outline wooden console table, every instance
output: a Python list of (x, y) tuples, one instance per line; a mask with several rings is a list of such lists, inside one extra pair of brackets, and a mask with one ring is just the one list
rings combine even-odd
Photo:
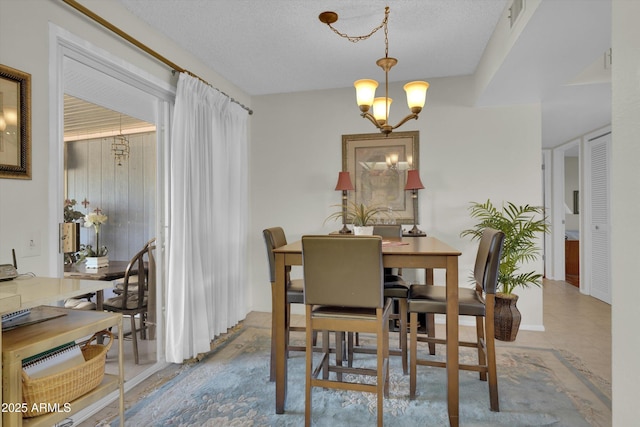
[(119, 390), (121, 398), (120, 415), (121, 425), (124, 425), (123, 408), (123, 381), (124, 375), (122, 329), (122, 314), (116, 313), (87, 311), (58, 308), (67, 313), (64, 316), (38, 323), (10, 330), (3, 333), (2, 363), (3, 401), (7, 403), (22, 403), (22, 360), (26, 358), (71, 341), (82, 339), (97, 332), (114, 326), (118, 328), (118, 343), (119, 375), (112, 375), (106, 374), (101, 384), (95, 389), (69, 403), (71, 407), (70, 412), (55, 412), (31, 418), (23, 418), (19, 411), (3, 412), (3, 426), (51, 426), (106, 396), (115, 390)]
[[(2, 403), (22, 403), (21, 364), (22, 359), (67, 342), (89, 336), (101, 330), (116, 326), (118, 330), (119, 375), (106, 375), (102, 383), (94, 390), (70, 403), (72, 409), (70, 413), (53, 413), (23, 420), (20, 412), (4, 413), (0, 421), (0, 426), (50, 426), (104, 397), (114, 391), (119, 390), (119, 406), (120, 424), (124, 426), (124, 376), (122, 324), (122, 316), (117, 313), (75, 310), (66, 310), (68, 315), (43, 322), (7, 331), (0, 334), (0, 346), (3, 360), (2, 365)], [(13, 280), (0, 282), (0, 314), (55, 303), (66, 299), (93, 292), (101, 294), (104, 289), (112, 287), (112, 283), (107, 281), (67, 279), (40, 277), (19, 278)]]

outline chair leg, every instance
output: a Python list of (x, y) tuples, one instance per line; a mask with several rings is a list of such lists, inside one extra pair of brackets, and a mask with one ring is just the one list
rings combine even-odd
[(133, 348), (135, 364), (139, 364), (138, 346), (137, 343), (137, 334), (135, 322), (135, 317), (136, 316), (132, 315), (130, 316), (131, 320), (131, 335), (133, 344)]
[(410, 363), (410, 398), (411, 400), (415, 399), (416, 393), (416, 378), (417, 356), (417, 331), (418, 317), (416, 312), (411, 312), (410, 315)]
[(287, 301), (286, 305), (285, 320), (285, 358), (288, 359), (289, 357), (290, 333), (290, 328), (291, 310), (291, 306)]
[[(276, 324), (276, 317), (272, 309), (271, 322), (271, 343), (270, 366), (270, 382), (275, 382), (275, 346)], [(272, 308), (275, 308), (275, 286), (276, 285), (272, 284)]]
[[(324, 358), (322, 371), (323, 373), (323, 379), (326, 380), (329, 378), (329, 358), (328, 356), (330, 352), (329, 339), (330, 334), (328, 330), (323, 330), (323, 356)], [(328, 357), (324, 357), (325, 354)]]
[(140, 316), (140, 333), (142, 341), (147, 339), (146, 334), (146, 328), (147, 330), (146, 323), (146, 313), (141, 313)]
[[(305, 426), (310, 427), (311, 423), (311, 400), (312, 398), (311, 387), (313, 364), (313, 348), (312, 350), (313, 333), (311, 317), (311, 307), (306, 305), (306, 350), (305, 354), (306, 368), (305, 395)], [(328, 348), (327, 332), (326, 336), (323, 332), (323, 349)], [(328, 369), (322, 373), (328, 372)]]
[(346, 345), (347, 349), (347, 353), (346, 358), (347, 356), (348, 367), (352, 367), (353, 365), (354, 353), (354, 333), (352, 332), (348, 332), (347, 335), (347, 340)]
[[(425, 317), (427, 325), (427, 336), (431, 338), (435, 338), (435, 317), (433, 313), (427, 313)], [(430, 355), (436, 355), (436, 344), (432, 342), (428, 342), (429, 351)]]
[(399, 337), (401, 353), (402, 361), (403, 375), (408, 375), (407, 348), (407, 301), (405, 298), (399, 298), (399, 320), (400, 326)]
[[(343, 345), (344, 341), (345, 333), (341, 331), (336, 331), (335, 333), (336, 349), (335, 354), (336, 366), (342, 367), (343, 355), (344, 357), (343, 350)], [(342, 374), (339, 370), (336, 374), (337, 381), (342, 382)]]
[(383, 402), (385, 391), (387, 389), (385, 381), (386, 376), (385, 369), (385, 363), (384, 356), (388, 351), (385, 350), (385, 344), (388, 345), (388, 341), (385, 343), (383, 330), (388, 330), (388, 321), (386, 325), (382, 325), (383, 322), (378, 322), (377, 330), (377, 346), (376, 344), (377, 368), (376, 382), (377, 390), (377, 427), (383, 427)]
[(496, 360), (494, 330), (493, 310), (487, 310), (490, 314), (490, 318), (485, 318), (486, 342), (486, 346), (487, 352), (486, 352), (488, 372), (488, 380), (490, 399), (490, 407), (492, 411), (499, 412), (499, 400), (497, 376)]
[[(484, 324), (484, 318), (480, 316), (476, 316), (476, 328), (477, 340), (478, 362), (478, 366), (487, 366), (487, 356), (485, 352), (485, 347)], [(481, 381), (487, 381), (487, 374), (486, 370), (481, 370), (479, 373), (479, 377)]]

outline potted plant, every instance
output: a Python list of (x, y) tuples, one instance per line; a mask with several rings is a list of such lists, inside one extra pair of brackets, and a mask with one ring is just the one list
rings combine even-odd
[(379, 215), (389, 216), (388, 210), (375, 206), (368, 206), (362, 203), (349, 202), (343, 210), (343, 205), (336, 205), (342, 209), (333, 213), (325, 219), (325, 223), (329, 220), (338, 220), (342, 219), (344, 214), (344, 224), (349, 223), (353, 224), (354, 232), (355, 235), (373, 235), (373, 225), (378, 221)]
[(549, 230), (542, 206), (518, 205), (507, 201), (499, 210), (488, 200), (484, 203), (472, 202), (469, 208), (470, 216), (479, 221), (474, 227), (463, 231), (460, 236), (471, 236), (472, 240), (479, 240), (483, 231), (487, 227), (502, 231), (505, 235), (498, 278), (494, 321), (495, 327), (495, 338), (504, 341), (514, 341), (518, 332), (521, 316), (516, 304), (519, 296), (513, 293), (518, 287), (541, 286), (542, 275), (534, 271), (524, 272), (520, 271), (522, 264), (536, 260), (541, 252), (537, 245), (538, 233), (545, 233)]

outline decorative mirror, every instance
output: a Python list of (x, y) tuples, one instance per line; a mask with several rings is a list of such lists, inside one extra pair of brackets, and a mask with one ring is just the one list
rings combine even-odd
[(30, 110), (31, 90), (30, 85), (31, 75), (4, 65), (0, 65), (0, 178), (31, 179), (31, 121)]

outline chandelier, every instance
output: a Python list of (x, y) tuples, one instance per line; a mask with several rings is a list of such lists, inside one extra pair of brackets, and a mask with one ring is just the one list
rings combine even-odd
[[(429, 83), (422, 81), (414, 81), (403, 85), (406, 93), (408, 106), (411, 112), (397, 124), (393, 126), (389, 124), (388, 119), (392, 100), (388, 95), (388, 74), (390, 69), (398, 63), (397, 59), (388, 56), (388, 29), (387, 25), (390, 9), (386, 6), (384, 19), (380, 25), (372, 30), (369, 34), (362, 36), (350, 36), (340, 32), (331, 25), (338, 20), (338, 14), (330, 11), (324, 12), (319, 15), (319, 20), (340, 36), (354, 43), (367, 39), (383, 27), (385, 36), (385, 57), (377, 60), (376, 64), (382, 68), (385, 74), (385, 97), (375, 97), (375, 92), (378, 85), (377, 81), (369, 79), (363, 79), (355, 81), (357, 103), (360, 109), (362, 117), (369, 120), (383, 133), (387, 135), (411, 119), (417, 119), (424, 106)], [(373, 110), (373, 115), (368, 111)]]
[(122, 161), (128, 159), (130, 152), (130, 145), (129, 141), (122, 133), (122, 117), (120, 114), (120, 130), (119, 134), (113, 136), (111, 151), (118, 166), (122, 166)]
[(129, 141), (123, 134), (120, 134), (113, 136), (113, 142), (112, 140), (111, 150), (114, 156), (114, 158), (118, 166), (122, 166), (122, 161), (128, 160), (130, 149)]

